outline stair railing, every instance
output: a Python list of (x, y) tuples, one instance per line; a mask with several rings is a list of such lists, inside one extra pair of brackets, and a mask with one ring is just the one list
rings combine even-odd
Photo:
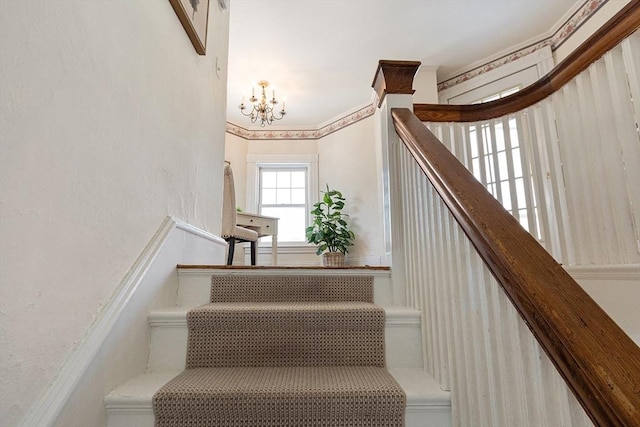
[[(385, 185), (389, 219), (385, 221), (393, 245), (392, 266), (394, 283), (399, 276), (405, 283), (406, 294), (396, 299), (422, 310), (423, 316), (423, 350), (426, 368), (452, 393), (454, 425), (525, 426), (583, 425), (587, 424), (640, 426), (640, 349), (573, 279), (551, 255), (451, 152), (456, 152), (455, 144), (443, 145), (421, 120), (488, 120), (517, 113), (497, 102), (489, 104), (490, 113), (484, 113), (481, 106), (414, 106), (418, 117), (412, 113), (410, 99), (412, 80), (419, 62), (381, 61), (373, 85), (379, 95), (382, 114), (388, 116), (388, 125), (382, 117), (383, 158), (388, 167)], [(633, 1), (602, 28), (608, 43), (594, 42), (596, 35), (536, 86), (556, 90), (569, 82), (592, 62), (635, 31), (640, 21), (640, 2)], [(513, 97), (501, 102), (523, 108), (531, 107), (552, 93), (546, 94), (534, 102)], [(558, 248), (557, 259), (568, 255)], [(562, 112), (555, 112), (557, 121), (563, 117)], [(630, 68), (637, 67), (636, 59), (632, 59)], [(523, 92), (525, 96), (536, 91), (528, 89)]]

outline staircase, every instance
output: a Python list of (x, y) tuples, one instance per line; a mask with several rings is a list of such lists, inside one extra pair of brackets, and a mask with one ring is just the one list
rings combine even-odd
[(399, 425), (414, 426), (451, 426), (451, 404), (448, 392), (443, 392), (433, 379), (422, 370), (420, 312), (408, 308), (392, 306), (389, 269), (373, 268), (327, 269), (303, 268), (231, 269), (199, 266), (179, 268), (176, 306), (150, 312), (151, 340), (147, 372), (114, 389), (104, 398), (110, 427), (201, 425), (205, 426), (316, 425), (386, 426)]

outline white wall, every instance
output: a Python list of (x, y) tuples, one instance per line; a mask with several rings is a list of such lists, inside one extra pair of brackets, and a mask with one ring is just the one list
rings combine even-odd
[(414, 92), (413, 101), (415, 103), (438, 103), (437, 71), (438, 67), (425, 65), (421, 65), (414, 78), (413, 85)]
[[(225, 114), (228, 13), (219, 10), (216, 2), (211, 2), (207, 57), (198, 57), (168, 1), (97, 2), (29, 0), (0, 2), (0, 190), (0, 325), (2, 333), (0, 339), (0, 417), (4, 425), (15, 425), (49, 384), (167, 214), (216, 234), (220, 227)], [(222, 64), (222, 78), (215, 77), (216, 55)]]
[[(353, 264), (367, 264), (376, 265), (381, 264), (384, 256), (382, 229), (382, 209), (380, 197), (379, 180), (380, 171), (376, 156), (379, 149), (375, 144), (375, 130), (373, 117), (369, 117), (317, 140), (252, 140), (248, 141), (231, 134), (226, 133), (226, 159), (232, 162), (236, 192), (236, 201), (239, 206), (245, 208), (247, 188), (246, 177), (246, 160), (248, 154), (319, 154), (319, 191), (324, 190), (326, 182), (332, 188), (342, 191), (347, 198), (345, 212), (350, 215), (350, 220), (356, 236), (355, 244), (348, 254), (347, 262)], [(282, 249), (278, 264), (285, 265), (317, 265), (319, 261), (316, 255), (293, 250)]]
[(380, 171), (377, 159), (376, 130), (374, 118), (371, 116), (341, 130), (322, 138), (318, 144), (319, 164), (319, 186), (322, 191), (327, 183), (331, 189), (339, 189), (347, 200), (344, 212), (350, 215), (349, 222), (356, 236), (354, 247), (349, 250), (347, 262), (351, 264), (363, 264), (378, 265), (383, 263), (384, 255), (381, 190), (379, 186)]

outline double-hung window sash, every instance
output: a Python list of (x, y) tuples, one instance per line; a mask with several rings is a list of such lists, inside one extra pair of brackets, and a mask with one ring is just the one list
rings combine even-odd
[(280, 218), (278, 226), (278, 242), (306, 242), (305, 229), (307, 225), (307, 177), (308, 169), (300, 166), (261, 166), (259, 172), (259, 211), (262, 215)]

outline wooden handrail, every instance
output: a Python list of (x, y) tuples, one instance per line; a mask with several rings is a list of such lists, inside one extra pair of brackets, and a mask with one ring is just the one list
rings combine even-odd
[(533, 105), (554, 93), (603, 55), (614, 47), (640, 27), (640, 0), (633, 0), (628, 4), (571, 54), (561, 62), (548, 74), (533, 84), (514, 94), (501, 99), (481, 104), (465, 105), (421, 104), (414, 104), (414, 113), (421, 120), (427, 122), (469, 122), (487, 120), (511, 114)]
[(392, 115), (397, 133), (465, 232), (532, 332), (594, 423), (603, 426), (640, 426), (640, 349), (529, 233), (503, 207), (409, 109), (392, 109)]

